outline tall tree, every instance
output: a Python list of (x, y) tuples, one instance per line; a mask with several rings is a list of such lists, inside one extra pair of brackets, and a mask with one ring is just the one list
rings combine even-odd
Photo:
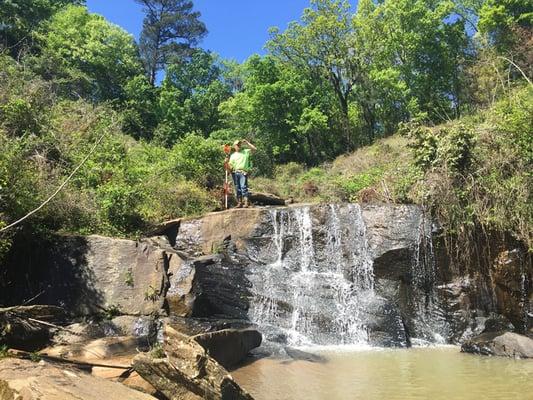
[[(326, 79), (332, 87), (337, 97), (343, 117), (343, 128), (345, 144), (348, 149), (353, 148), (352, 131), (349, 121), (349, 99), (356, 85), (363, 84), (360, 62), (353, 46), (353, 28), (351, 7), (347, 1), (337, 0), (312, 0), (310, 8), (305, 9), (300, 22), (292, 22), (286, 31), (281, 34), (276, 28), (271, 31), (271, 39), (266, 46), (275, 55), (288, 62), (298, 67), (307, 69), (319, 79)], [(374, 132), (374, 120), (368, 119), (369, 131)]]
[(54, 64), (54, 72), (50, 78), (57, 78), (58, 73), (67, 77), (81, 73), (88, 84), (81, 94), (96, 100), (124, 99), (124, 86), (134, 77), (142, 74), (142, 68), (134, 38), (128, 33), (119, 27), (110, 23), (101, 16), (87, 11), (86, 7), (78, 6), (69, 6), (65, 9), (55, 14), (41, 35), (43, 58), (50, 61)]
[(172, 57), (184, 58), (190, 55), (192, 49), (205, 35), (207, 31), (204, 23), (199, 20), (201, 14), (193, 9), (193, 2), (189, 0), (135, 0), (144, 7), (145, 16), (140, 41), (140, 53), (151, 84), (155, 84), (157, 73), (164, 68)]

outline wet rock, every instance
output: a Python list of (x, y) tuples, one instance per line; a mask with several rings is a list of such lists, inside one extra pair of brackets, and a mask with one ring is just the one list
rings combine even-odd
[(243, 361), (249, 352), (253, 349), (260, 346), (262, 341), (262, 337), (261, 333), (253, 329), (246, 329), (242, 330), (236, 329), (227, 329), (218, 331), (200, 334), (192, 338), (201, 345), (207, 352), (214, 359), (225, 368), (229, 368), (234, 366)]
[(517, 328), (523, 332), (527, 330), (527, 321), (526, 314), (531, 309), (533, 302), (533, 292), (531, 289), (533, 269), (528, 255), (519, 249), (515, 248), (501, 251), (496, 258), (492, 270), (492, 278), (497, 309), (497, 312), (506, 316), (513, 324)]
[(241, 319), (247, 318), (249, 291), (249, 283), (246, 277), (246, 265), (229, 259), (225, 255), (215, 254), (184, 260), (171, 264), (172, 272), (169, 277), (170, 286), (166, 298), (170, 315), (185, 317), (211, 317), (218, 316), (228, 319), (236, 318)]
[(150, 238), (155, 237), (159, 237), (163, 236), (166, 237), (170, 245), (174, 246), (176, 242), (176, 239), (181, 222), (181, 219), (173, 219), (175, 220), (166, 221), (158, 225), (153, 227), (152, 229), (147, 232), (145, 236)]
[(32, 400), (36, 399), (49, 400), (57, 399), (66, 400), (99, 400), (103, 399), (110, 400), (144, 400), (155, 399), (155, 397), (131, 389), (121, 384), (112, 382), (69, 368), (60, 368), (44, 362), (35, 363), (30, 361), (8, 358), (0, 361), (0, 399), (5, 400)]
[(483, 327), (483, 333), (494, 332), (510, 331), (514, 331), (515, 327), (513, 325), (505, 316), (498, 314), (494, 313), (490, 313), (484, 322)]
[(412, 260), (414, 247), (419, 239), (419, 231), (423, 216), (421, 209), (417, 206), (405, 205), (365, 205), (362, 209), (362, 215), (365, 222), (368, 241), (374, 261), (374, 274), (379, 278), (393, 279), (409, 273)]
[(495, 333), (484, 333), (469, 340), (462, 345), (461, 350), (463, 352), (485, 355), (502, 356), (518, 358), (533, 358), (533, 339), (526, 336), (510, 332), (497, 332)]
[(323, 363), (327, 362), (327, 358), (321, 355), (312, 353), (289, 347), (284, 348), (286, 354), (292, 359), (298, 361), (305, 361), (315, 363)]
[(172, 400), (185, 399), (203, 399), (252, 400), (251, 396), (238, 386), (225, 369), (209, 356), (203, 348), (197, 342), (167, 326), (165, 330), (165, 338), (163, 348), (166, 355), (166, 359), (156, 359), (144, 354), (138, 355), (134, 360), (134, 369), (145, 379), (168, 398)]
[(366, 311), (370, 316), (366, 318), (369, 322), (367, 327), (369, 338), (369, 344), (381, 347), (406, 347), (410, 346), (410, 338), (398, 307), (394, 303), (382, 298), (371, 303)]

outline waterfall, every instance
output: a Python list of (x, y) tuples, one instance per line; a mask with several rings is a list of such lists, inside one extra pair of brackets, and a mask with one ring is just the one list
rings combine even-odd
[(366, 343), (368, 339), (365, 309), (374, 297), (374, 278), (370, 253), (360, 206), (354, 204), (346, 206), (330, 205), (324, 211), (320, 223), (314, 223), (309, 206), (270, 210), (270, 217), (273, 231), (272, 238), (273, 257), (255, 268), (254, 273), (250, 274), (253, 295), (249, 314), (250, 320), (264, 328), (270, 338), (284, 340), (293, 345), (303, 345), (316, 344), (325, 345)]

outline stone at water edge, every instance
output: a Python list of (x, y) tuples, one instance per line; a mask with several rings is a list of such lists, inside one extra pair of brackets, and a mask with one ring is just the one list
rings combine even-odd
[(262, 336), (259, 331), (252, 329), (226, 329), (223, 330), (201, 334), (194, 336), (194, 340), (200, 344), (208, 353), (212, 357), (224, 367), (229, 368), (235, 366), (243, 360), (251, 350), (260, 346), (262, 341)]
[(11, 358), (0, 361), (0, 400), (55, 400), (59, 399), (64, 400), (152, 400), (156, 398), (129, 388), (123, 385), (95, 377), (75, 369), (57, 367), (42, 361), (38, 363)]
[(195, 399), (224, 400), (254, 400), (251, 396), (242, 389), (238, 385), (223, 367), (218, 364), (213, 358), (209, 357), (203, 348), (191, 338), (178, 332), (171, 327), (165, 326), (165, 339), (163, 348), (167, 357), (163, 359), (154, 359), (151, 355), (140, 354), (134, 358), (134, 370), (170, 400), (190, 400)]
[(464, 352), (484, 355), (501, 356), (519, 358), (533, 358), (533, 339), (526, 336), (510, 332), (500, 332), (496, 333), (484, 333), (473, 338), (465, 342), (461, 347), (461, 351)]

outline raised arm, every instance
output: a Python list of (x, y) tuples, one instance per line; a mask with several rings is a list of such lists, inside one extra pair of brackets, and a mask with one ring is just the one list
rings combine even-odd
[(249, 142), (248, 140), (244, 139), (243, 142), (247, 144), (249, 148), (253, 151), (256, 151), (257, 149), (254, 145)]

